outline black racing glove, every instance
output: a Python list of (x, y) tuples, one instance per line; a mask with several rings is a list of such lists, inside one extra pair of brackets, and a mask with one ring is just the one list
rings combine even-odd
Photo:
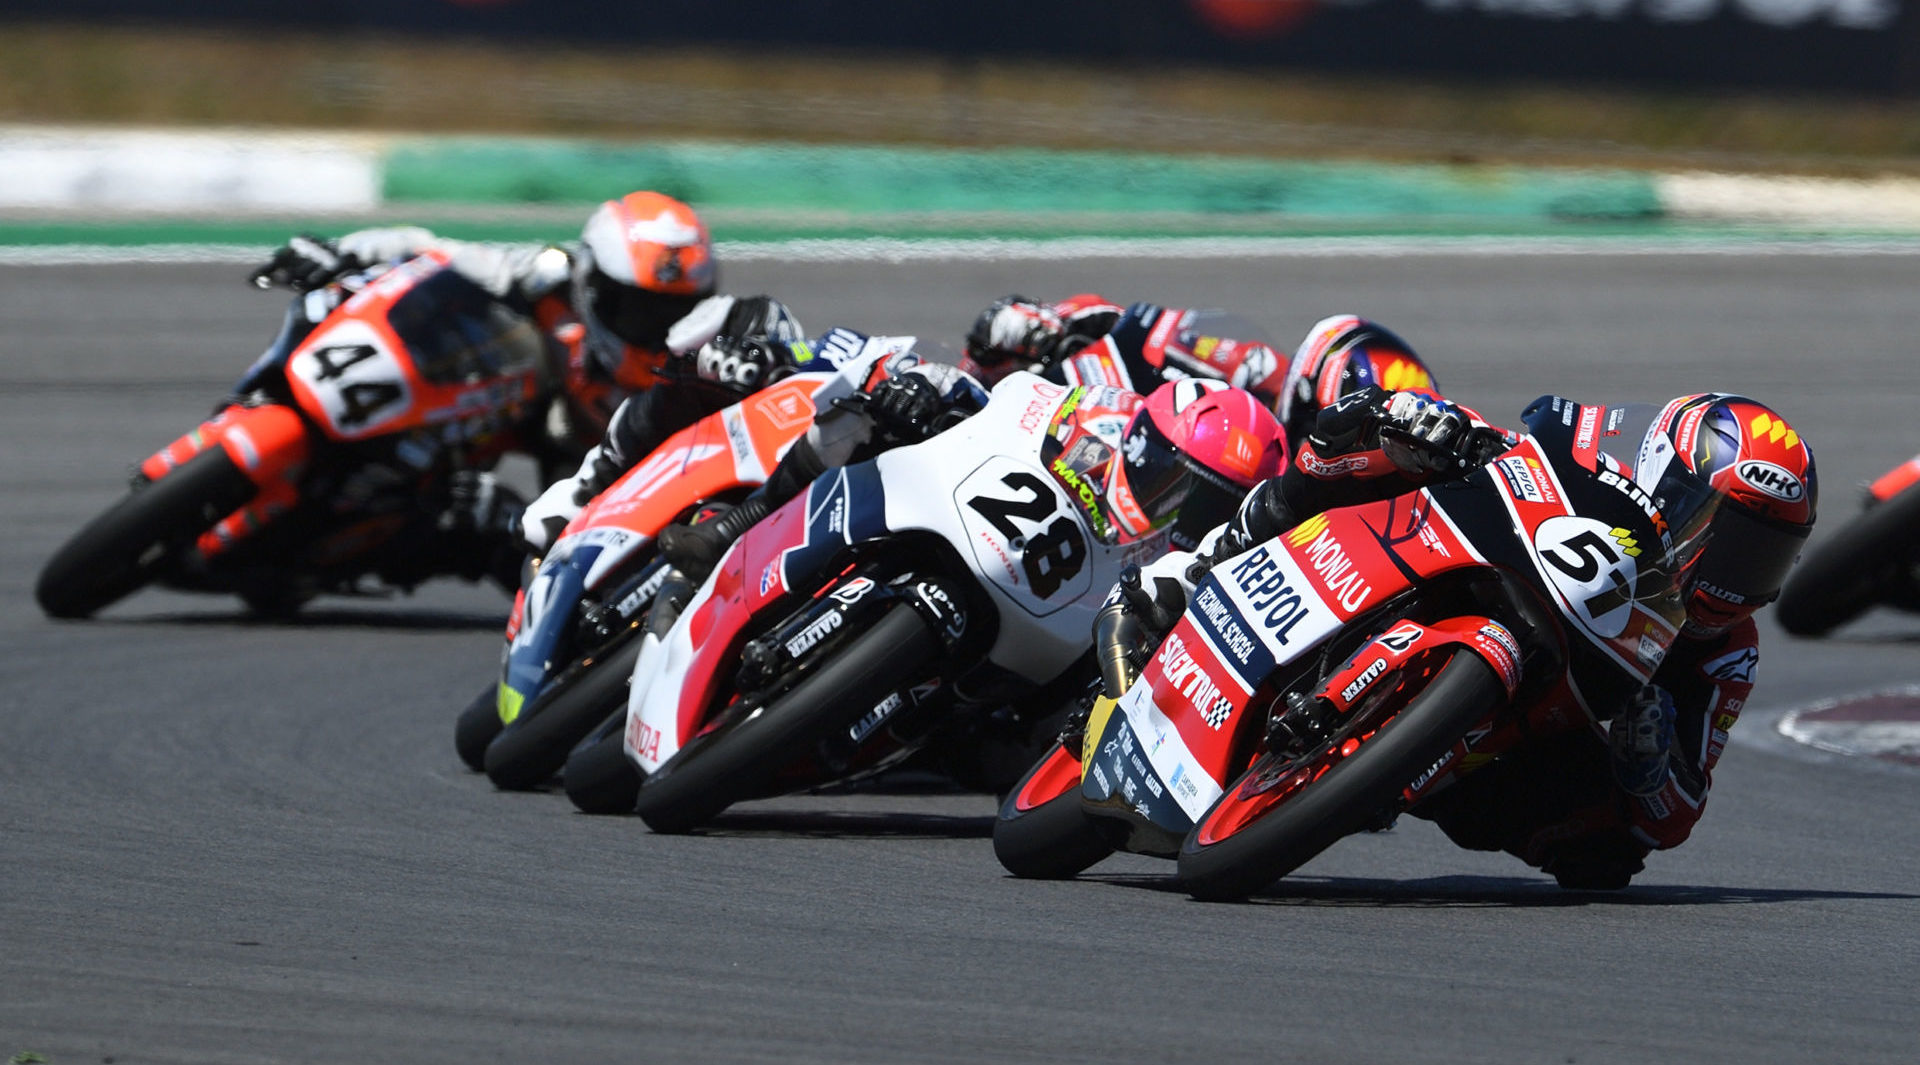
[(694, 357), (695, 371), (699, 378), (743, 392), (753, 392), (768, 382), (774, 370), (785, 362), (787, 353), (784, 344), (761, 337), (736, 337), (722, 335), (702, 346)]
[(936, 420), (945, 408), (940, 390), (926, 378), (912, 373), (900, 373), (882, 380), (871, 392), (867, 412), (881, 431), (899, 440), (914, 442), (925, 439), (934, 433)]
[(334, 241), (302, 233), (292, 238), (265, 263), (255, 269), (249, 276), (251, 283), (260, 288), (282, 285), (298, 292), (305, 292), (320, 288), (342, 275), (363, 266), (353, 256), (342, 254)]

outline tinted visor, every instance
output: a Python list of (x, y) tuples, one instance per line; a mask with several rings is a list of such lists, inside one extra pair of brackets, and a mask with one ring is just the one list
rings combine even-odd
[(1162, 526), (1176, 514), (1187, 494), (1189, 481), (1193, 479), (1193, 471), (1183, 456), (1156, 426), (1152, 418), (1143, 410), (1136, 417), (1122, 448), (1125, 464), (1127, 485), (1136, 504), (1155, 528)]
[(1689, 576), (1693, 588), (1756, 607), (1769, 603), (1778, 594), (1809, 533), (1810, 527), (1794, 526), (1760, 517), (1739, 504), (1728, 502), (1715, 512), (1707, 542)]
[(1214, 477), (1206, 476), (1204, 471), (1194, 469), (1191, 486), (1169, 533), (1174, 548), (1181, 550), (1193, 550), (1211, 530), (1233, 518), (1248, 490)]
[(639, 348), (656, 350), (664, 347), (669, 329), (705, 297), (697, 294), (671, 294), (654, 292), (618, 282), (596, 268), (589, 272), (587, 284), (592, 300), (591, 312), (601, 325), (625, 343)]

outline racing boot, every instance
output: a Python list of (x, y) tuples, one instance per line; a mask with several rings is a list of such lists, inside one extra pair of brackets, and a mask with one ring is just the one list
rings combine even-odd
[(657, 539), (658, 549), (671, 565), (696, 584), (704, 581), (731, 545), (750, 528), (797, 495), (827, 469), (806, 437), (801, 437), (781, 460), (766, 482), (740, 503), (717, 518), (695, 524), (672, 524), (663, 529)]

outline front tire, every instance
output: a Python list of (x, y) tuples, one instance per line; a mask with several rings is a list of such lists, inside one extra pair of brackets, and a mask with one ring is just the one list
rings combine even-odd
[(634, 808), (656, 833), (682, 833), (707, 822), (738, 799), (748, 796), (773, 773), (835, 727), (858, 716), (892, 690), (924, 674), (940, 652), (940, 645), (929, 625), (911, 605), (896, 604), (872, 626), (852, 638), (832, 659), (788, 692), (747, 717), (695, 736), (644, 782)]
[(1102, 837), (1084, 809), (1081, 796), (1079, 761), (1064, 748), (1057, 746), (1033, 767), (1015, 786), (1002, 805), (993, 830), (993, 846), (996, 857), (1012, 876), (1034, 879), (1069, 879), (1112, 854), (1114, 848)]
[(1272, 753), (1260, 755), (1201, 819), (1182, 844), (1177, 863), (1180, 883), (1195, 898), (1220, 901), (1239, 899), (1293, 871), (1345, 836), (1362, 829), (1423, 771), (1438, 761), (1469, 728), (1506, 700), (1506, 690), (1489, 664), (1472, 652), (1457, 648), (1428, 684), (1369, 736), (1360, 736), (1367, 724), (1356, 721), (1345, 742), (1361, 737), (1358, 748), (1272, 806), (1261, 810), (1262, 802), (1274, 802), (1271, 793), (1252, 790), (1261, 781), (1287, 781), (1294, 772), (1315, 772), (1315, 762), (1331, 757), (1330, 749), (1296, 762)]
[(1906, 579), (1901, 570), (1914, 565), (1914, 542), (1920, 538), (1920, 487), (1911, 487), (1890, 499), (1871, 507), (1796, 565), (1779, 598), (1776, 615), (1785, 630), (1799, 636), (1820, 636), (1857, 616), (1887, 597), (1888, 588)]
[(561, 676), (524, 708), (516, 721), (500, 730), (485, 749), (484, 768), (491, 781), (502, 790), (525, 790), (539, 786), (562, 769), (572, 748), (612, 712), (625, 706), (630, 680), (642, 647), (641, 629), (629, 628), (610, 646), (592, 658), (575, 664), (569, 675)]
[(151, 582), (204, 532), (252, 498), (258, 489), (221, 446), (207, 448), (159, 479), (133, 491), (82, 528), (43, 567), (36, 586), (36, 599), (49, 617), (85, 618)]
[(564, 786), (569, 798), (580, 811), (594, 815), (632, 813), (644, 777), (642, 772), (626, 755), (624, 745), (626, 713), (621, 710), (614, 713), (568, 756), (562, 772)]
[(477, 773), (485, 769), (485, 756), (489, 745), (502, 731), (498, 705), (498, 685), (494, 684), (481, 692), (460, 714), (456, 724), (454, 741), (457, 753), (464, 764)]

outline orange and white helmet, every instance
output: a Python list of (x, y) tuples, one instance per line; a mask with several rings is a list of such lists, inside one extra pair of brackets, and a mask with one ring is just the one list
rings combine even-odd
[[(1775, 410), (1747, 397), (1719, 392), (1681, 396), (1667, 403), (1641, 443), (1635, 479), (1689, 528), (1674, 530), (1689, 630), (1722, 632), (1776, 598), (1814, 523), (1818, 488), (1813, 457), (1804, 440)], [(1660, 497), (1684, 495), (1674, 475), (1687, 478), (1710, 492), (1715, 505), (1696, 509), (1702, 520), (1689, 521)]]
[(658, 192), (638, 191), (600, 205), (586, 223), (581, 236), (584, 249), (574, 272), (574, 304), (587, 331), (586, 350), (604, 372), (617, 378), (628, 361), (655, 363), (663, 359), (669, 328), (715, 291), (717, 271), (708, 230), (690, 206)]
[(1374, 385), (1390, 391), (1414, 391), (1436, 399), (1443, 398), (1428, 368), (1407, 343), (1386, 328), (1350, 313), (1325, 318), (1310, 329), (1289, 365), (1275, 411), (1286, 432), (1289, 444), (1296, 448), (1313, 429), (1320, 411), (1337, 403), (1343, 397)]

